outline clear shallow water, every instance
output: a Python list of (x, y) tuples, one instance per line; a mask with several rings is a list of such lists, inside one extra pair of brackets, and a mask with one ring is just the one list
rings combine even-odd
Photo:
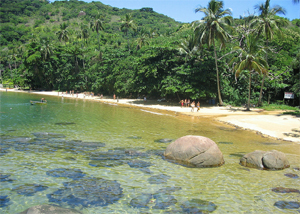
[[(64, 148), (66, 144), (48, 141), (42, 145), (35, 142), (31, 145), (10, 147), (0, 157), (0, 174), (10, 174), (11, 182), (5, 181), (0, 183), (0, 196), (7, 196), (10, 200), (5, 207), (0, 207), (0, 213), (17, 213), (35, 205), (52, 203), (47, 195), (52, 193), (63, 187), (63, 182), (72, 182), (71, 178), (49, 176), (46, 172), (59, 168), (79, 169), (89, 177), (101, 178), (112, 181), (116, 180), (122, 189), (122, 197), (114, 203), (104, 206), (75, 206), (74, 208), (84, 213), (168, 213), (182, 213), (181, 205), (190, 199), (200, 199), (212, 202), (218, 207), (213, 213), (295, 213), (297, 210), (281, 210), (273, 206), (276, 201), (300, 201), (300, 194), (296, 193), (281, 194), (270, 191), (275, 187), (283, 187), (300, 189), (300, 179), (287, 178), (284, 174), (291, 173), (300, 176), (300, 172), (292, 169), (300, 166), (300, 148), (299, 144), (268, 139), (246, 131), (235, 129), (225, 125), (206, 118), (197, 118), (162, 112), (157, 113), (150, 110), (143, 111), (138, 109), (105, 104), (93, 101), (70, 99), (47, 96), (43, 96), (48, 100), (48, 104), (44, 106), (30, 105), (28, 100), (40, 100), (43, 95), (37, 95), (22, 93), (10, 93), (0, 92), (1, 100), (1, 131), (2, 139), (13, 138), (8, 136), (35, 138), (32, 133), (41, 132), (48, 132), (62, 134), (66, 136), (63, 140), (77, 142), (97, 142), (105, 143), (105, 147), (98, 147), (94, 149), (88, 149), (82, 143), (77, 147), (80, 151)], [(209, 137), (217, 143), (224, 156), (225, 165), (217, 168), (199, 169), (188, 168), (167, 162), (160, 157), (149, 152), (155, 150), (163, 151), (168, 144), (155, 142), (154, 140), (168, 138), (173, 140), (186, 135), (199, 135)], [(266, 150), (274, 149), (285, 152), (290, 162), (291, 168), (280, 171), (264, 171), (253, 169), (247, 170), (239, 164), (239, 155), (257, 150)], [(114, 167), (92, 167), (90, 158), (95, 152), (122, 151), (128, 150), (132, 149), (149, 156), (138, 156), (133, 160), (140, 160), (153, 164), (148, 167), (151, 173), (145, 173), (124, 163)], [(155, 199), (151, 200), (147, 208), (135, 208), (130, 205), (131, 200), (139, 196), (149, 193), (153, 194), (166, 187), (180, 187), (182, 188), (167, 195), (176, 199), (177, 203), (161, 209), (155, 208)], [(14, 189), (26, 184), (37, 184), (47, 186), (45, 190), (36, 192), (31, 196), (20, 195)], [(148, 179), (153, 176), (162, 174), (169, 176), (165, 183), (152, 184)], [(67, 125), (59, 125), (59, 123), (70, 123)], [(63, 207), (70, 207), (67, 203)]]

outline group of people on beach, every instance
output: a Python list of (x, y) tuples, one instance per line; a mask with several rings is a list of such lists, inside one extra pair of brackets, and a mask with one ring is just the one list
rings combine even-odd
[(191, 112), (194, 112), (195, 108), (196, 107), (197, 107), (197, 112), (200, 110), (200, 103), (198, 100), (197, 105), (197, 106), (195, 105), (195, 101), (190, 102), (190, 99), (184, 99), (186, 100), (181, 100), (180, 102), (181, 104), (181, 108), (186, 107), (191, 107)]

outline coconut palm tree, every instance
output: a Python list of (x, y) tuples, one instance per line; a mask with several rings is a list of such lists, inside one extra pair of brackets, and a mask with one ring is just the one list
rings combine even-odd
[(148, 36), (144, 29), (142, 29), (139, 34), (139, 37), (136, 39), (137, 45), (136, 49), (138, 50), (142, 48), (141, 47), (145, 45), (149, 45), (149, 44), (148, 40), (147, 42)]
[[(135, 24), (131, 14), (127, 14), (126, 13), (125, 18), (122, 19), (122, 23), (120, 29), (120, 30), (124, 31), (124, 32), (126, 36), (128, 35), (128, 31), (131, 29), (135, 31), (137, 30), (136, 24)], [(129, 50), (130, 52), (129, 40), (128, 38), (128, 44)]]
[(195, 45), (195, 39), (194, 34), (191, 34), (189, 37), (182, 42), (181, 43), (179, 46), (179, 51), (180, 55), (184, 55), (185, 57), (185, 61), (186, 61), (192, 58), (197, 54), (199, 50), (198, 46)]
[(193, 22), (195, 37), (197, 42), (200, 46), (206, 42), (209, 46), (213, 45), (214, 49), (214, 53), (216, 69), (217, 81), (217, 87), (218, 93), (219, 105), (224, 105), (221, 97), (220, 85), (218, 65), (217, 61), (216, 44), (215, 45), (216, 40), (219, 40), (221, 44), (221, 48), (224, 48), (226, 43), (230, 37), (227, 31), (226, 31), (232, 21), (232, 17), (227, 15), (231, 15), (231, 11), (228, 9), (223, 10), (223, 1), (211, 0), (209, 3), (207, 8), (203, 7), (196, 8), (194, 12), (201, 12), (205, 14), (204, 19)]
[[(255, 9), (256, 9), (260, 15), (249, 24), (253, 27), (254, 27), (258, 37), (263, 34), (266, 38), (266, 46), (268, 46), (268, 42), (273, 39), (275, 33), (279, 33), (280, 36), (282, 32), (280, 28), (287, 25), (288, 21), (284, 19), (279, 18), (275, 15), (280, 14), (285, 14), (286, 10), (278, 5), (273, 6), (275, 7), (270, 7), (270, 0), (266, 0), (266, 2), (258, 5), (255, 5)], [(263, 76), (260, 93), (259, 100), (258, 104), (261, 105), (262, 91), (264, 83), (265, 76), (267, 73), (263, 75)], [(266, 61), (267, 59), (267, 53), (266, 55)]]
[(68, 25), (66, 23), (62, 23), (61, 25), (60, 23), (60, 30), (56, 32), (56, 36), (57, 35), (60, 42), (62, 41), (67, 42), (69, 39), (69, 33), (67, 29)]
[(97, 32), (98, 42), (99, 48), (99, 52), (100, 50), (100, 37), (99, 35), (100, 31), (104, 31), (104, 28), (103, 23), (100, 18), (100, 14), (98, 12), (98, 15), (94, 22), (91, 22), (90, 28), (91, 26), (92, 30)]
[(258, 44), (258, 40), (251, 34), (246, 36), (245, 42), (245, 46), (243, 48), (239, 46), (235, 47), (234, 48), (235, 51), (240, 54), (238, 56), (233, 58), (231, 62), (231, 64), (235, 63), (234, 69), (236, 78), (242, 73), (240, 72), (248, 71), (249, 75), (249, 88), (248, 99), (247, 110), (250, 110), (251, 85), (251, 75), (253, 71), (257, 72), (261, 74), (267, 73), (268, 65), (265, 59), (263, 58), (265, 53), (266, 53), (265, 48), (261, 48)]

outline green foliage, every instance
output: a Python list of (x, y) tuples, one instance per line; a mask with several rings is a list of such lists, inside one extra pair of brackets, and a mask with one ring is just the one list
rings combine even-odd
[[(96, 93), (109, 94), (116, 93), (119, 97), (138, 96), (146, 95), (150, 98), (164, 97), (168, 99), (183, 99), (187, 98), (207, 100), (217, 97), (217, 68), (219, 73), (220, 89), (224, 102), (233, 105), (245, 105), (249, 90), (249, 77), (247, 73), (241, 74), (238, 81), (229, 63), (233, 56), (231, 51), (234, 46), (246, 47), (246, 34), (255, 30), (249, 28), (248, 23), (256, 17), (245, 17), (235, 20), (233, 28), (227, 28), (230, 18), (223, 19), (219, 25), (227, 29), (219, 34), (214, 34), (219, 40), (206, 40), (207, 36), (196, 46), (194, 33), (190, 24), (179, 23), (168, 17), (157, 13), (151, 8), (143, 8), (136, 10), (114, 8), (95, 1), (88, 3), (81, 1), (55, 1), (51, 4), (47, 1), (33, 0), (1, 0), (0, 5), (0, 15), (1, 19), (0, 30), (0, 67), (2, 79), (25, 88), (48, 90), (59, 90), (92, 91)], [(273, 40), (269, 42), (268, 62), (270, 66), (265, 80), (263, 101), (276, 102), (283, 99), (283, 91), (289, 91), (294, 92), (296, 96), (300, 96), (299, 83), (299, 65), (300, 31), (298, 25), (298, 20), (294, 20), (286, 27), (282, 28), (283, 37), (273, 34)], [(255, 104), (258, 99), (262, 76), (254, 73), (251, 80), (251, 100)], [(217, 50), (217, 67), (215, 62), (214, 48), (209, 46), (215, 42), (215, 47), (227, 47)], [(266, 45), (263, 35), (259, 35), (262, 40), (257, 42), (261, 46)], [(218, 11), (218, 18), (230, 11)], [(225, 35), (224, 40), (219, 36)]]

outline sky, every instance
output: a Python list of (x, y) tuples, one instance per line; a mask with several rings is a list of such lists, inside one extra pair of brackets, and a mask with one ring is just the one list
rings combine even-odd
[[(112, 6), (112, 7), (132, 9), (140, 9), (144, 7), (151, 7), (154, 11), (158, 13), (163, 14), (177, 21), (186, 23), (190, 23), (203, 17), (202, 13), (195, 13), (195, 8), (202, 6), (203, 7), (207, 7), (209, 0), (100, 0), (103, 4)], [(247, 16), (249, 11), (250, 14), (255, 14), (254, 6), (265, 2), (265, 0), (223, 0), (224, 4), (224, 9), (232, 9), (232, 15), (234, 18), (238, 18), (241, 16)], [(286, 10), (286, 16), (280, 15), (287, 18), (290, 20), (296, 19), (300, 19), (300, 3), (296, 4), (293, 3), (293, 0), (271, 0), (270, 3), (271, 7), (275, 5), (279, 5)], [(92, 2), (92, 0), (83, 0), (86, 2)]]

